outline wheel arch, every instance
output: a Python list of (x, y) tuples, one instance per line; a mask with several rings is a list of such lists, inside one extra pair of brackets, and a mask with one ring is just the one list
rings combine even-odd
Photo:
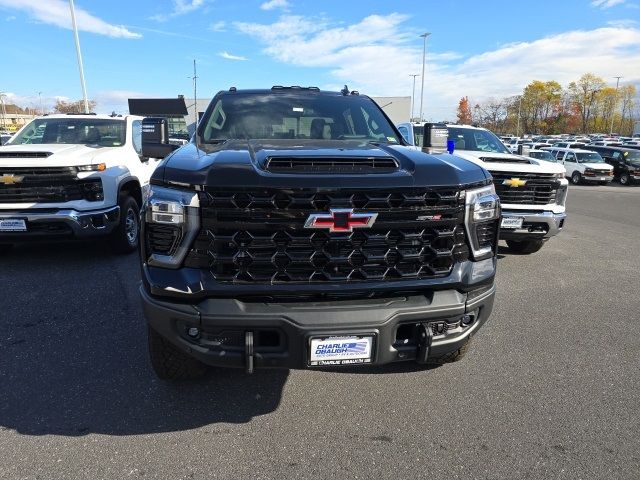
[(142, 190), (141, 185), (138, 179), (134, 177), (131, 177), (121, 181), (118, 187), (118, 197), (124, 194), (132, 197), (137, 201), (138, 207), (142, 207)]

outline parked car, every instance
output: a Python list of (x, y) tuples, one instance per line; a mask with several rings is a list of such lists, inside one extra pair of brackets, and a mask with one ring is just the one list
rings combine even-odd
[(555, 157), (549, 152), (550, 151), (533, 149), (528, 152), (528, 156), (535, 159), (540, 160), (542, 160), (550, 162), (557, 163), (557, 161)]
[(588, 144), (586, 142), (564, 141), (560, 141), (562, 142), (557, 142), (552, 145), (552, 147), (557, 148), (562, 148), (579, 149), (584, 147)]
[[(455, 157), (444, 159), (409, 148), (375, 101), (355, 92), (323, 92), (317, 88), (279, 87), (263, 90), (236, 90), (218, 92), (207, 108), (193, 142), (172, 152), (154, 172), (149, 200), (144, 206), (141, 297), (148, 326), (151, 363), (157, 375), (168, 380), (201, 375), (207, 365), (245, 368), (249, 372), (258, 367), (306, 368), (375, 365), (397, 362), (439, 363), (461, 359), (470, 339), (489, 317), (493, 302), (500, 205), (489, 173), (478, 165)], [(145, 121), (143, 151), (172, 150), (174, 146), (146, 140), (155, 127)]]
[(638, 150), (621, 147), (616, 147), (610, 146), (606, 147), (598, 146), (591, 146), (589, 149), (600, 154), (604, 161), (613, 167), (614, 177), (618, 179), (619, 183), (623, 185), (628, 185), (640, 182), (640, 151)]
[(564, 165), (566, 172), (566, 176), (571, 179), (571, 182), (576, 185), (582, 183), (598, 183), (604, 185), (610, 183), (613, 178), (613, 167), (607, 164), (597, 152), (583, 149), (565, 148), (552, 147), (544, 149), (549, 151), (554, 155), (556, 159)]
[(0, 148), (0, 243), (6, 251), (11, 245), (25, 241), (99, 237), (107, 238), (115, 251), (125, 253), (137, 249), (139, 232), (139, 211), (148, 188), (149, 179), (159, 160), (140, 157), (142, 117), (129, 116), (116, 118), (104, 115), (70, 115), (40, 116), (24, 126), (8, 143)]
[[(565, 171), (562, 165), (536, 160), (530, 157), (512, 154), (492, 132), (486, 129), (467, 125), (447, 124), (448, 139), (454, 144), (454, 156), (458, 156), (484, 167), (491, 173), (497, 193), (501, 200), (503, 217), (500, 226), (500, 238), (505, 240), (512, 251), (520, 253), (533, 253), (541, 249), (546, 241), (561, 232), (566, 216), (565, 207), (568, 183), (565, 179)], [(432, 149), (425, 142), (425, 130), (433, 130), (434, 124), (405, 124), (398, 125), (410, 133), (406, 140), (421, 149)]]

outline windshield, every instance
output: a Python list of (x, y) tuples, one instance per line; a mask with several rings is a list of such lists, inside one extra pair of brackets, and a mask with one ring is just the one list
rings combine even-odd
[(546, 152), (529, 152), (529, 156), (533, 158), (548, 161), (555, 162), (556, 160), (552, 155), (550, 152), (544, 151)]
[(623, 154), (625, 160), (633, 161), (631, 162), (636, 163), (640, 162), (640, 151), (625, 151)]
[(66, 118), (43, 118), (35, 119), (9, 142), (10, 145), (37, 144), (84, 144), (109, 147), (124, 145), (125, 141), (126, 123), (120, 119)]
[(599, 153), (593, 152), (577, 152), (576, 155), (578, 163), (605, 163)]
[(493, 133), (488, 130), (465, 128), (448, 127), (449, 135), (449, 140), (455, 141), (455, 150), (465, 150), (489, 152), (502, 153), (511, 153)]
[(330, 140), (357, 139), (395, 143), (401, 143), (393, 128), (375, 103), (368, 98), (355, 95), (341, 96), (316, 93), (279, 93), (236, 93), (225, 95), (219, 98), (211, 110), (207, 112), (203, 127), (199, 131), (204, 143), (213, 143), (228, 139), (305, 139)]

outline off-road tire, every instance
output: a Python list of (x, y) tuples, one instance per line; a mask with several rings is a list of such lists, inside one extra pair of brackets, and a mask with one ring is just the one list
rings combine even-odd
[(506, 240), (507, 244), (510, 250), (513, 252), (521, 254), (529, 254), (534, 253), (540, 250), (545, 243), (541, 240), (520, 241), (512, 240)]
[(207, 369), (206, 365), (187, 355), (176, 347), (170, 342), (149, 327), (148, 330), (148, 340), (150, 360), (154, 371), (159, 378), (163, 380), (180, 380), (193, 379), (201, 377), (205, 374)]
[(427, 359), (427, 365), (437, 366), (449, 363), (457, 362), (463, 359), (469, 350), (471, 345), (471, 341), (470, 339), (459, 349), (451, 352), (447, 354), (440, 357), (432, 358)]
[(620, 184), (626, 186), (630, 184), (630, 175), (627, 173), (621, 173), (618, 180)]
[(577, 185), (581, 183), (582, 179), (582, 177), (580, 173), (576, 171), (576, 172), (573, 173), (571, 177), (571, 183), (575, 185)]
[[(120, 212), (120, 221), (118, 225), (111, 234), (110, 244), (112, 249), (115, 253), (127, 254), (132, 252), (137, 249), (140, 233), (140, 209), (135, 199), (130, 196), (121, 196), (119, 200)], [(132, 238), (132, 233), (130, 229), (133, 228), (129, 222), (135, 222), (135, 238)]]

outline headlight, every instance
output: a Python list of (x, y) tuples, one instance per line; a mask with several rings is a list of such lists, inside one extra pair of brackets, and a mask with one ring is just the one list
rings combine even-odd
[(149, 197), (145, 206), (145, 244), (149, 265), (170, 268), (179, 268), (187, 254), (190, 246), (200, 230), (199, 199), (196, 192), (156, 186), (152, 184), (149, 191)]
[(564, 179), (565, 177), (565, 173), (559, 172), (561, 173), (558, 173), (554, 174), (554, 178), (559, 179)]
[(498, 223), (501, 214), (499, 198), (495, 193), (495, 189), (493, 184), (480, 188), (466, 191), (465, 198), (466, 209), (465, 218), (465, 224), (470, 243), (471, 249), (475, 260), (481, 260), (493, 256), (497, 245)]
[(106, 164), (104, 163), (99, 163), (101, 164), (91, 165), (86, 165), (78, 166), (77, 169), (80, 172), (86, 172), (101, 171), (99, 172), (106, 170)]

